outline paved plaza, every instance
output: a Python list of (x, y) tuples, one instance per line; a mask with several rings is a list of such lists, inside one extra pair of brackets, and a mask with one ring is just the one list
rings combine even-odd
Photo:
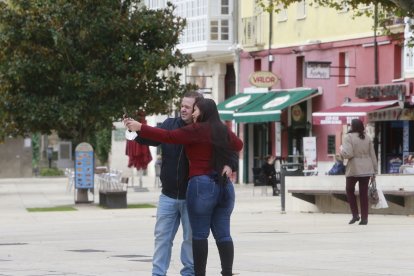
[[(95, 204), (74, 204), (73, 191), (67, 192), (66, 178), (31, 178), (27, 179), (0, 179), (0, 275), (26, 276), (33, 275), (76, 275), (80, 276), (103, 275), (131, 275), (142, 276), (151, 275), (151, 265), (153, 246), (153, 231), (156, 209), (102, 209)], [(281, 213), (280, 198), (262, 194), (257, 188), (253, 197), (251, 185), (236, 185), (237, 200), (232, 222), (232, 233), (235, 244), (234, 272), (242, 276), (295, 275), (414, 275), (414, 216), (370, 215), (368, 226), (350, 225), (346, 224), (352, 216), (345, 214), (296, 213), (291, 212)], [(128, 204), (141, 203), (156, 203), (160, 190), (154, 186), (154, 178), (144, 178), (144, 185), (150, 191), (140, 192), (132, 187), (128, 189)], [(210, 237), (207, 276), (218, 276), (220, 269), (218, 255), (214, 240)], [(181, 236), (179, 232), (174, 245), (169, 275), (178, 275), (181, 267), (179, 255)], [(51, 207), (72, 204), (78, 211), (56, 212), (27, 212), (27, 207)], [(95, 203), (100, 199), (96, 195)]]

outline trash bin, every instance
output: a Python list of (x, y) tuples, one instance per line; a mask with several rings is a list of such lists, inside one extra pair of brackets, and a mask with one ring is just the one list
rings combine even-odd
[(303, 170), (304, 168), (302, 163), (283, 163), (285, 164), (281, 164), (280, 177), (280, 181), (281, 189), (280, 194), (281, 192), (281, 207), (283, 213), (285, 210), (285, 198), (286, 194), (285, 183), (285, 177), (288, 176), (304, 176)]

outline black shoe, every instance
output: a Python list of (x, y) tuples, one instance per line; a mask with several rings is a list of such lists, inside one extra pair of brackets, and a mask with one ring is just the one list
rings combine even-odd
[(361, 220), (359, 224), (360, 225), (367, 225), (368, 223), (368, 221), (366, 220)]
[(349, 224), (354, 224), (355, 222), (360, 220), (360, 217), (353, 217), (349, 222)]

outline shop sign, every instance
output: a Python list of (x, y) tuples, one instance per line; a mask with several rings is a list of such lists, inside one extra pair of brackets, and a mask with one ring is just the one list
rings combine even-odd
[(320, 120), (318, 117), (314, 118), (314, 122), (315, 124), (326, 125), (336, 125), (351, 124), (351, 121), (354, 119), (359, 119), (363, 121), (364, 121), (364, 116), (323, 116), (325, 117), (320, 117)]
[(406, 83), (402, 84), (393, 84), (383, 85), (365, 86), (361, 86), (356, 88), (356, 94), (355, 92), (356, 97), (360, 98), (361, 99), (370, 99), (386, 97), (395, 97), (409, 95), (410, 91), (411, 91), (409, 83)]
[(300, 104), (298, 104), (293, 106), (292, 106), (291, 110), (291, 114), (293, 122), (291, 123), (301, 123), (305, 121), (305, 115), (306, 115)]
[(330, 68), (331, 62), (307, 62), (305, 63), (306, 71), (306, 78), (313, 79), (329, 79), (330, 77)]
[(404, 109), (400, 110), (402, 109), (381, 110), (377, 111), (368, 113), (368, 119), (373, 122), (376, 121), (393, 121), (395, 120), (410, 121), (414, 120), (414, 109), (404, 108)]
[(271, 72), (267, 71), (258, 71), (253, 73), (252, 73), (249, 78), (249, 82), (254, 86), (259, 87), (271, 87), (276, 84), (279, 80), (279, 79), (276, 75)]
[(400, 120), (414, 120), (414, 109), (404, 108), (406, 109), (403, 109), (401, 113)]

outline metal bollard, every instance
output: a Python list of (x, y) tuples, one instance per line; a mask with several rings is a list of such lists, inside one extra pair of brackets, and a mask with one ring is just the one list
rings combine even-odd
[(285, 177), (288, 176), (303, 176), (303, 164), (299, 163), (286, 163), (281, 165), (280, 176), (281, 180), (280, 178), (281, 192), (280, 190), (281, 196), (281, 211), (285, 213), (285, 202), (286, 194)]

